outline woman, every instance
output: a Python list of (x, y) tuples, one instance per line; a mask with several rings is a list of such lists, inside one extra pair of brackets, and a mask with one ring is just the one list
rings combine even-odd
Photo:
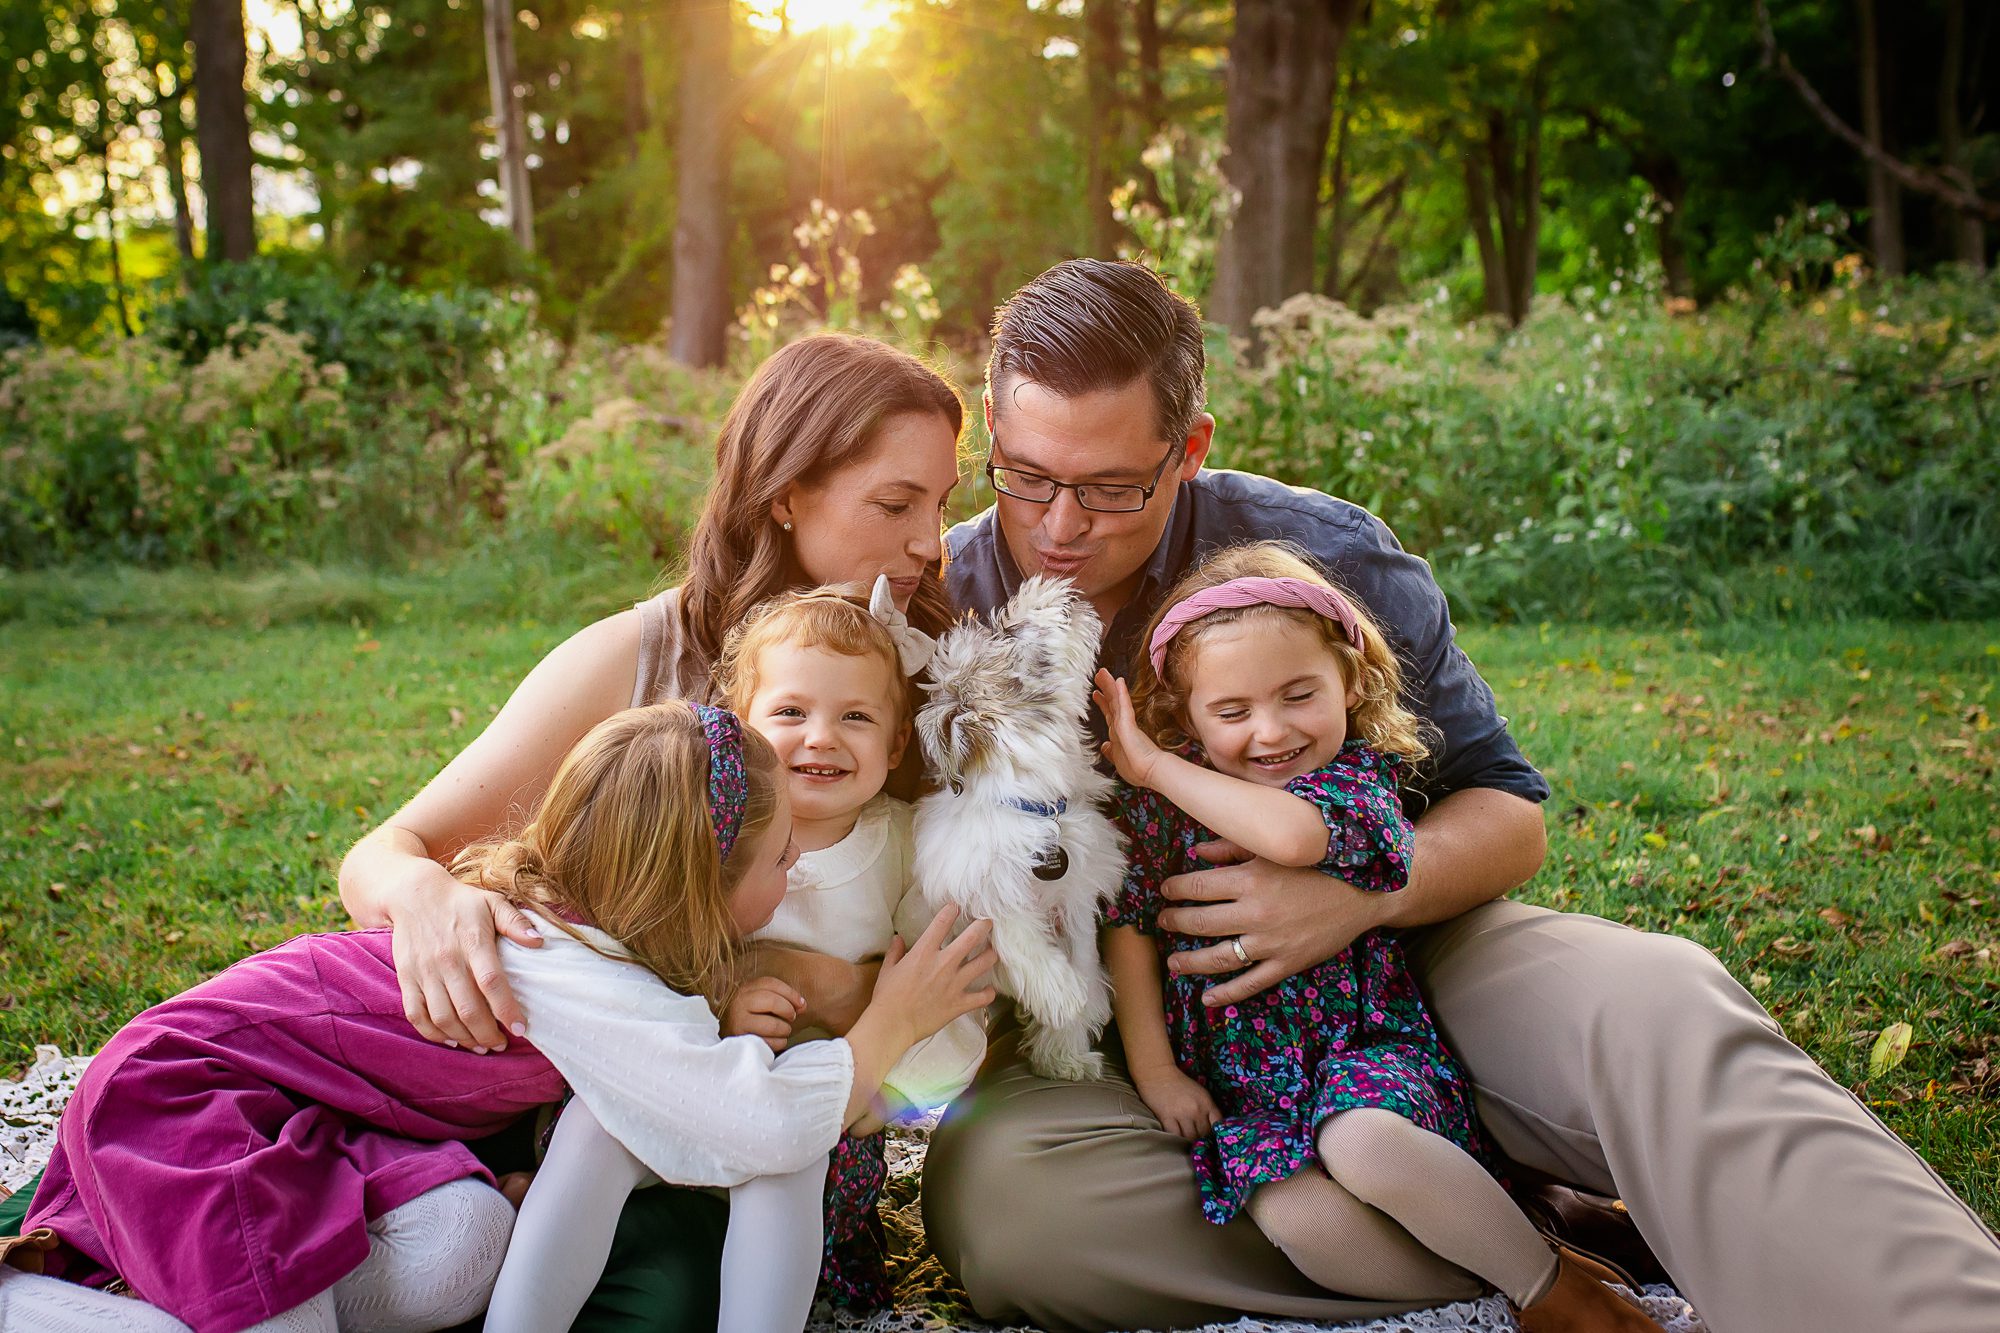
[[(591, 727), (617, 711), (670, 698), (707, 699), (709, 670), (725, 632), (760, 601), (786, 588), (889, 577), (896, 599), (918, 626), (935, 635), (950, 617), (941, 581), (943, 509), (957, 482), (962, 403), (952, 385), (913, 357), (866, 338), (824, 333), (791, 344), (766, 360), (743, 389), (719, 432), (716, 474), (690, 545), (686, 578), (679, 586), (581, 630), (536, 665), (487, 728), (400, 810), (354, 846), (339, 870), (342, 899), (358, 925), (393, 927), (394, 960), (407, 1016), (431, 1039), (481, 1050), (502, 1048), (524, 1018), (500, 971), (495, 934), (532, 944), (538, 937), (526, 919), (497, 896), (460, 884), (443, 867), (461, 848), (493, 834), (535, 807), (563, 754)], [(669, 1329), (713, 1327), (715, 1274), (722, 1227), (717, 1200), (689, 1192), (655, 1188), (634, 1194), (603, 1282), (576, 1328)], [(792, 954), (768, 962), (809, 999), (798, 1024), (845, 1032), (867, 999), (875, 970), (816, 955)]]

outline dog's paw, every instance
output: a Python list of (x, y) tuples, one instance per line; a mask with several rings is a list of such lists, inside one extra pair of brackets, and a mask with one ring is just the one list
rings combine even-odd
[(1058, 1054), (1049, 1054), (1039, 1061), (1031, 1054), (1029, 1058), (1031, 1067), (1042, 1077), (1058, 1081), (1087, 1082), (1101, 1080), (1104, 1076), (1104, 1057), (1095, 1051), (1078, 1054), (1066, 1052)]
[(1089, 997), (1085, 980), (1062, 962), (1043, 955), (1024, 958), (1002, 945), (996, 929), (996, 952), (1000, 956), (1006, 976), (1003, 986), (1031, 1016), (1046, 1024), (1059, 1027), (1075, 1022), (1087, 1007)]
[(1104, 1076), (1104, 1057), (1089, 1048), (1087, 1034), (1074, 1028), (1033, 1025), (1024, 1043), (1024, 1051), (1032, 1069), (1043, 1078), (1064, 1081), (1096, 1081)]

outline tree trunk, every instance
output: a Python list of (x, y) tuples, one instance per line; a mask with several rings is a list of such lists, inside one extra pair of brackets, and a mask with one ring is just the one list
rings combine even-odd
[(1333, 299), (1339, 300), (1343, 283), (1342, 269), (1347, 237), (1347, 198), (1349, 191), (1346, 153), (1351, 112), (1359, 77), (1358, 70), (1350, 72), (1339, 98), (1339, 108), (1333, 131), (1332, 158), (1328, 181), (1327, 215), (1328, 257), (1320, 285), (1322, 293)]
[(242, 0), (192, 0), (190, 32), (195, 51), (195, 83), (201, 182), (206, 204), (209, 258), (235, 262), (249, 260), (256, 252), (252, 182), (252, 159), (244, 84), (247, 59)]
[(526, 158), (526, 135), (516, 90), (516, 66), (513, 36), (515, 9), (511, 0), (484, 0), (484, 27), (490, 102), (499, 152), (500, 188), (509, 228), (524, 254), (535, 253), (532, 203)]
[(192, 216), (185, 169), (185, 128), (181, 106), (181, 89), (177, 86), (172, 93), (161, 93), (156, 98), (156, 106), (159, 111), (163, 158), (166, 168), (173, 211), (173, 227), (177, 251), (183, 261), (193, 261), (195, 257)]
[(1091, 219), (1091, 253), (1107, 259), (1115, 255), (1120, 232), (1110, 201), (1118, 163), (1119, 128), (1118, 85), (1122, 56), (1118, 7), (1122, 0), (1085, 0), (1083, 51), (1086, 75), (1086, 179)]
[(134, 333), (129, 310), (116, 223), (114, 196), (107, 136), (99, 145), (103, 169), (101, 198), (115, 302), (120, 327), (124, 337), (131, 338)]
[(1484, 142), (1471, 146), (1465, 166), (1469, 214), (1480, 249), (1488, 312), (1503, 315), (1517, 327), (1529, 314), (1537, 271), (1540, 226), (1541, 136), (1548, 77), (1539, 63), (1532, 74), (1525, 113), (1519, 115), (1499, 107), (1487, 107)]
[[(1871, 242), (1878, 272), (1891, 276), (1904, 274), (1906, 266), (1901, 215), (1901, 192), (1893, 178), (1877, 159), (1870, 157), (1868, 168), (1868, 190)], [(1857, 0), (1861, 40), (1860, 65), (1863, 132), (1868, 144), (1878, 153), (1886, 153), (1882, 83), (1882, 53), (1876, 18), (1875, 0)]]
[[(1134, 0), (1134, 18), (1139, 80), (1139, 110), (1142, 142), (1149, 145), (1167, 128), (1163, 89), (1162, 47), (1158, 11), (1158, 0)], [(1140, 178), (1144, 200), (1156, 207), (1164, 207), (1164, 197), (1157, 177), (1150, 167), (1142, 167)]]
[(1467, 195), (1468, 218), (1477, 246), (1481, 264), (1486, 313), (1500, 315), (1514, 321), (1508, 304), (1509, 290), (1500, 248), (1493, 235), (1493, 208), (1487, 168), (1476, 145), (1466, 145), (1462, 163)]
[(1643, 163), (1642, 170), (1658, 201), (1661, 213), (1657, 229), (1657, 246), (1669, 296), (1692, 299), (1694, 289), (1680, 225), (1687, 189), (1685, 177), (1672, 159), (1662, 156)]
[(644, 138), (650, 127), (646, 98), (645, 66), (642, 48), (637, 41), (629, 41), (621, 57), (623, 80), (623, 119), (627, 142), (628, 161), (636, 161), (640, 154)]
[(1227, 150), (1223, 164), (1225, 177), (1240, 197), (1221, 238), (1211, 316), (1240, 335), (1252, 335), (1254, 313), (1314, 287), (1315, 237), (1322, 173), (1325, 169), (1340, 51), (1360, 0), (1237, 0), (1227, 76)]
[(729, 201), (728, 192), (728, 146), (734, 106), (729, 63), (731, 34), (729, 8), (712, 0), (679, 0), (676, 11), (681, 60), (676, 157), (678, 189), (674, 242), (672, 316), (669, 355), (684, 364), (700, 367), (721, 365), (726, 351), (726, 332), (731, 313), (728, 286)]
[[(1957, 178), (1964, 187), (1971, 190), (1973, 182), (1967, 168), (1961, 102), (1961, 91), (1966, 49), (1963, 0), (1945, 0), (1946, 31), (1942, 53), (1938, 95), (1938, 109), (1943, 173)], [(1976, 215), (1955, 209), (1949, 211), (1954, 258), (1981, 273), (1986, 269), (1984, 222)]]

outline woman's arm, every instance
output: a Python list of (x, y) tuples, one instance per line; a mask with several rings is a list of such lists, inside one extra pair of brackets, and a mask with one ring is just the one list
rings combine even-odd
[(628, 610), (587, 627), (556, 648), (533, 669), (488, 726), (407, 804), (357, 843), (342, 862), (339, 877), (342, 900), (358, 925), (394, 928), (394, 960), (408, 1018), (429, 1039), (476, 1048), (503, 1048), (526, 1020), (500, 965), (495, 938), (501, 933), (529, 947), (540, 941), (531, 924), (498, 896), (462, 885), (442, 865), (464, 847), (524, 822), (543, 794), (561, 759), (586, 730), (629, 705), (637, 670), (640, 613)]
[(1312, 803), (1285, 791), (1222, 774), (1162, 749), (1138, 726), (1127, 684), (1100, 668), (1093, 695), (1108, 724), (1105, 751), (1128, 784), (1153, 790), (1221, 837), (1268, 861), (1287, 866), (1314, 866), (1326, 857), (1330, 837), (1322, 814)]

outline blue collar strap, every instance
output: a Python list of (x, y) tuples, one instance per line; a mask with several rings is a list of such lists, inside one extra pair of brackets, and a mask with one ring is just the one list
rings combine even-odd
[(1046, 818), (1057, 818), (1067, 811), (1067, 798), (1061, 798), (1053, 802), (1034, 802), (1012, 797), (1008, 802), (1011, 807), (1028, 814)]

